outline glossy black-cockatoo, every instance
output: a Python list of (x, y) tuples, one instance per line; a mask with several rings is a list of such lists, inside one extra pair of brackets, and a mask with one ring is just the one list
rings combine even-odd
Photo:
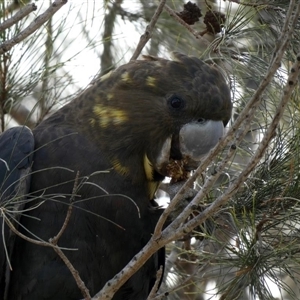
[[(149, 240), (162, 211), (154, 200), (159, 183), (168, 175), (168, 165), (173, 161), (184, 161), (183, 167), (185, 171), (194, 170), (201, 158), (218, 142), (231, 115), (232, 106), (229, 89), (220, 72), (215, 68), (196, 58), (174, 53), (174, 61), (147, 56), (142, 60), (132, 61), (101, 78), (72, 101), (45, 120), (33, 130), (33, 136), (27, 127), (19, 127), (3, 133), (0, 139), (0, 178), (2, 230), (0, 261), (0, 299), (19, 300), (33, 300), (50, 299), (79, 300), (82, 295), (68, 268), (52, 248), (39, 246), (12, 234), (3, 220), (4, 214), (22, 234), (34, 239), (46, 241), (58, 234), (65, 221), (70, 201), (73, 206), (69, 221), (58, 243), (83, 280), (92, 295), (97, 292), (134, 257)], [(127, 281), (115, 295), (113, 299), (145, 300), (155, 281), (156, 272), (164, 262), (164, 253), (162, 249), (151, 257), (134, 276)], [(26, 200), (17, 193), (25, 186)]]

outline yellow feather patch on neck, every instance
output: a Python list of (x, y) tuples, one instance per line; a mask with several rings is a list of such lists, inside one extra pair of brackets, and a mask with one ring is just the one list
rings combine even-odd
[(160, 184), (160, 182), (156, 181), (155, 182), (153, 177), (154, 171), (154, 169), (152, 164), (149, 160), (146, 154), (144, 156), (144, 168), (146, 176), (148, 183), (148, 195), (150, 200), (154, 199), (155, 194)]
[(125, 166), (122, 165), (120, 161), (116, 158), (115, 158), (111, 160), (113, 167), (119, 174), (123, 176), (127, 176), (130, 172), (129, 168)]
[(153, 182), (148, 182), (148, 191), (149, 199), (151, 200), (155, 198), (155, 194), (157, 191), (160, 185), (160, 182), (156, 181), (151, 181)]
[(153, 172), (154, 170), (152, 164), (148, 158), (146, 154), (144, 156), (144, 168), (147, 180), (149, 181), (153, 181)]

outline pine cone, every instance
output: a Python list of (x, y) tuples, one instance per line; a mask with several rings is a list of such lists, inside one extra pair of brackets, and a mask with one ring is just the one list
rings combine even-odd
[(221, 29), (226, 20), (226, 18), (224, 14), (220, 12), (216, 11), (208, 11), (205, 16), (204, 19), (204, 23), (205, 23), (207, 27), (207, 31), (214, 34), (221, 32)]
[(200, 20), (198, 19), (202, 16), (201, 11), (197, 5), (189, 1), (189, 2), (184, 5), (184, 10), (181, 12), (177, 13), (178, 16), (187, 23), (187, 24), (192, 25), (196, 22)]

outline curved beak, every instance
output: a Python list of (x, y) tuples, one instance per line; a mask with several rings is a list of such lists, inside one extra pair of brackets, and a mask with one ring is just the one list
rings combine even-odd
[[(156, 170), (161, 174), (172, 177), (176, 172), (181, 173), (179, 177), (186, 172), (193, 170), (197, 168), (202, 157), (210, 151), (218, 142), (223, 135), (224, 129), (223, 121), (204, 120), (200, 122), (192, 122), (187, 124), (182, 127), (177, 135), (168, 137), (163, 145), (159, 155), (156, 159), (154, 165)], [(171, 153), (176, 153), (179, 158), (175, 158)]]
[(218, 142), (223, 135), (224, 131), (223, 121), (204, 120), (206, 121), (189, 123), (182, 127), (179, 133), (179, 139), (180, 151), (182, 156), (192, 160), (196, 162), (201, 160), (201, 158), (211, 150)]

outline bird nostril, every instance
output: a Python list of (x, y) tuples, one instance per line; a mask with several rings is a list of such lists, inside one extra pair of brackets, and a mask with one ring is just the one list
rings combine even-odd
[(199, 123), (205, 123), (207, 121), (203, 118), (200, 118), (196, 121)]

